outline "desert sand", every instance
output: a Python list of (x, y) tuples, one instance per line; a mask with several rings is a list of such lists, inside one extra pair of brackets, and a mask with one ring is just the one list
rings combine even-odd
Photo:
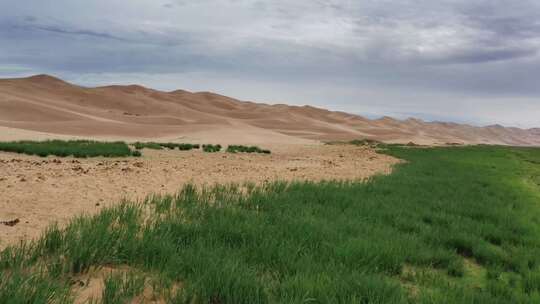
[(176, 193), (185, 183), (192, 183), (199, 186), (220, 183), (243, 183), (247, 182), (262, 183), (278, 180), (290, 181), (295, 180), (361, 180), (372, 175), (388, 173), (398, 160), (388, 156), (378, 154), (371, 148), (346, 145), (272, 145), (264, 146), (273, 150), (271, 155), (254, 154), (206, 153), (198, 151), (143, 150), (143, 158), (122, 158), (114, 159), (102, 158), (84, 159), (48, 157), (43, 158), (0, 152), (0, 221), (19, 221), (15, 226), (0, 225), (0, 249), (24, 239), (36, 238), (46, 227), (54, 222), (64, 225), (73, 217), (80, 214), (94, 214), (102, 208), (126, 199), (134, 201), (141, 200), (151, 194)]
[(540, 129), (530, 129), (506, 128), (498, 125), (479, 127), (452, 123), (426, 122), (416, 119), (398, 120), (388, 117), (372, 120), (348, 113), (330, 111), (309, 106), (290, 106), (282, 104), (272, 105), (243, 101), (208, 92), (189, 92), (181, 90), (164, 92), (136, 85), (89, 88), (74, 85), (48, 75), (40, 75), (27, 78), (0, 80), (0, 128), (0, 140), (46, 138), (62, 136), (75, 136), (88, 138), (137, 140), (158, 139), (175, 141), (233, 143), (301, 143), (306, 144), (321, 141), (367, 138), (390, 142), (426, 144), (442, 144), (453, 143), (476, 144), (540, 145)]

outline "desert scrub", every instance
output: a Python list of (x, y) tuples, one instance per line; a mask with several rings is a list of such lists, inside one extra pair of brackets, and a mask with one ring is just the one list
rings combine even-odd
[(140, 150), (145, 148), (149, 149), (160, 150), (164, 148), (158, 143), (152, 142), (145, 142), (147, 143), (140, 142), (136, 142), (132, 145), (136, 148), (134, 149)]
[(206, 144), (202, 146), (203, 151), (206, 152), (211, 152), (209, 153), (217, 152), (221, 151), (222, 147), (222, 146), (218, 144), (216, 145), (208, 144)]
[(169, 149), (177, 149), (183, 151), (187, 151), (200, 148), (200, 146), (199, 144), (179, 143), (163, 143), (160, 145)]
[(159, 150), (166, 148), (172, 150), (177, 149), (183, 151), (187, 151), (200, 148), (200, 144), (178, 143), (161, 143), (151, 142), (145, 143), (137, 142), (133, 144), (135, 148), (139, 150), (145, 148)]
[(195, 149), (199, 149), (200, 147), (200, 145), (198, 144), (189, 144), (183, 143), (178, 145), (178, 149), (184, 151)]
[(227, 148), (226, 152), (232, 153), (236, 153), (240, 152), (245, 153), (257, 153), (270, 154), (271, 152), (270, 150), (262, 149), (256, 146), (252, 146), (234, 145), (229, 145)]
[(73, 156), (79, 158), (92, 157), (96, 157), (100, 156), (105, 157), (121, 157), (130, 156), (133, 154), (128, 145), (124, 142), (103, 142), (83, 140), (72, 140), (68, 141), (58, 140), (49, 140), (47, 141), (27, 141), (5, 142), (0, 142), (0, 151), (19, 153), (44, 157), (51, 155), (62, 157)]
[(348, 142), (349, 144), (361, 146), (365, 145), (370, 146), (376, 146), (382, 143), (378, 141), (370, 139), (355, 139), (357, 140), (352, 140)]
[(388, 145), (379, 141), (371, 139), (365, 138), (363, 139), (356, 139), (348, 141), (330, 141), (325, 143), (328, 145), (341, 145), (346, 144), (360, 146), (367, 146), (376, 147), (380, 145)]
[[(383, 152), (404, 159), (389, 176), (375, 176), (365, 182), (278, 182), (246, 187), (230, 185), (201, 188), (188, 185), (175, 195), (151, 197), (140, 203), (125, 202), (101, 211), (98, 215), (77, 217), (64, 229), (53, 226), (38, 240), (8, 247), (0, 255), (0, 303), (56, 303), (68, 298), (71, 278), (95, 266), (124, 267), (147, 274), (152, 285), (163, 291), (166, 303), (481, 303), (540, 303), (540, 210), (540, 186), (534, 182), (540, 174), (540, 149), (496, 147), (414, 148), (387, 146)], [(138, 278), (113, 277), (106, 279), (104, 297), (113, 301), (127, 301), (142, 290)]]

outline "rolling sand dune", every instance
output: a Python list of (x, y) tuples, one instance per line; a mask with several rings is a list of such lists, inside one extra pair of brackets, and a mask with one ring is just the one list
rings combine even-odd
[(0, 140), (13, 139), (31, 139), (47, 137), (72, 136), (123, 139), (161, 138), (171, 140), (189, 140), (194, 142), (215, 141), (222, 143), (311, 143), (323, 140), (340, 140), (360, 138), (369, 138), (389, 142), (414, 142), (420, 144), (479, 143), (518, 145), (540, 145), (540, 131), (536, 129), (507, 128), (500, 126), (476, 127), (454, 123), (426, 122), (417, 119), (397, 120), (389, 117), (373, 120), (342, 112), (334, 112), (309, 106), (272, 105), (241, 101), (209, 92), (194, 93), (183, 91), (163, 92), (135, 85), (88, 88), (73, 85), (48, 75), (40, 75), (27, 78), (0, 80), (0, 128)]

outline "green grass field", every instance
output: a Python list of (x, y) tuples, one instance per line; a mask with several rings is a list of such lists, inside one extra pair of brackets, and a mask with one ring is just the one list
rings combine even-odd
[(115, 157), (136, 156), (140, 156), (140, 153), (133, 153), (125, 142), (103, 142), (83, 140), (71, 140), (67, 141), (59, 140), (49, 140), (47, 141), (28, 141), (6, 142), (0, 142), (0, 151), (19, 153), (44, 157), (51, 155), (62, 157), (73, 156), (79, 158), (104, 156), (102, 157)]
[(125, 203), (103, 211), (98, 216), (77, 218), (64, 230), (52, 227), (37, 241), (5, 249), (0, 256), (0, 303), (69, 303), (71, 282), (74, 276), (96, 266), (123, 267), (131, 270), (125, 275), (107, 277), (102, 303), (123, 303), (142, 291), (145, 284), (154, 286), (154, 293), (173, 303), (540, 303), (540, 149), (495, 147), (412, 148), (388, 146), (384, 152), (405, 160), (391, 175), (373, 177), (368, 182), (276, 183), (260, 186), (223, 186), (202, 190), (187, 186), (175, 196), (155, 197), (138, 204)]

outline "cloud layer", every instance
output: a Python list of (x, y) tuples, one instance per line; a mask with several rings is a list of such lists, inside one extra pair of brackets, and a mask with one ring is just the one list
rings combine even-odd
[(528, 127), (540, 125), (540, 53), (540, 5), (539, 1), (477, 0), (376, 0), (295, 0), (200, 0), (196, 1), (178, 0), (60, 0), (52, 1), (30, 0), (24, 1), (4, 0), (0, 5), (0, 76), (19, 76), (35, 73), (51, 73), (85, 85), (138, 82), (161, 89), (211, 90), (242, 98), (273, 102), (307, 103), (369, 115), (418, 116), (429, 119), (450, 119), (480, 124), (497, 123)]

